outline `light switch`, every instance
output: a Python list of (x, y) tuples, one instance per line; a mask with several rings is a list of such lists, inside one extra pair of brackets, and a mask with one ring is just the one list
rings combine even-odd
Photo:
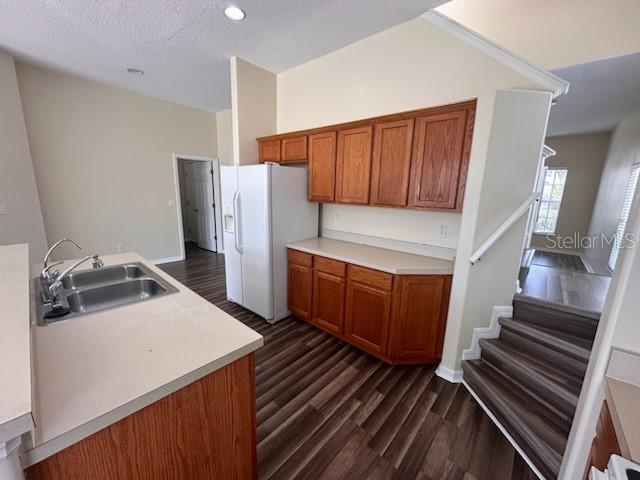
[(172, 199), (168, 200), (168, 207), (171, 208), (175, 208), (176, 206), (176, 201)]
[(3, 203), (1, 204), (0, 205), (0, 215), (7, 215), (7, 205)]

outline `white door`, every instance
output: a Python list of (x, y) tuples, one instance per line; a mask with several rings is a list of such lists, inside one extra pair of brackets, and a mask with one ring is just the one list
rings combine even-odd
[(189, 161), (185, 166), (188, 206), (188, 224), (190, 232), (190, 239), (196, 241), (200, 247), (213, 251), (217, 250), (215, 219), (215, 208), (213, 184), (213, 172), (211, 162), (193, 161)]

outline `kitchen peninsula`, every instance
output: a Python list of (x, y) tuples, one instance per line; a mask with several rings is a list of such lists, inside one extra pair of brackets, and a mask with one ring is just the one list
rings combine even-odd
[[(138, 262), (177, 289), (176, 293), (129, 305), (95, 312), (43, 326), (37, 326), (33, 307), (31, 320), (33, 377), (32, 388), (34, 429), (20, 457), (28, 479), (61, 479), (166, 478), (167, 472), (174, 478), (255, 478), (255, 405), (253, 352), (264, 344), (261, 336), (135, 254), (127, 253), (102, 257), (106, 266)], [(14, 269), (29, 268), (25, 265), (13, 265)]]

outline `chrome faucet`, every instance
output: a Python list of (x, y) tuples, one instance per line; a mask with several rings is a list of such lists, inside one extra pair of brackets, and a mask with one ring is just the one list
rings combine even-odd
[(104, 264), (97, 254), (92, 254), (86, 256), (75, 263), (56, 276), (55, 280), (51, 284), (48, 289), (49, 297), (51, 303), (54, 307), (60, 304), (59, 291), (63, 281), (69, 274), (86, 261), (92, 260), (92, 267), (95, 269), (103, 267)]
[(51, 246), (45, 255), (43, 262), (43, 267), (40, 277), (44, 280), (49, 284), (58, 276), (58, 272), (54, 270), (50, 270), (54, 267), (59, 265), (64, 262), (59, 261), (49, 265), (49, 258), (54, 250), (61, 244), (65, 242), (73, 243), (79, 250), (83, 249), (73, 240), (67, 238), (63, 238)]

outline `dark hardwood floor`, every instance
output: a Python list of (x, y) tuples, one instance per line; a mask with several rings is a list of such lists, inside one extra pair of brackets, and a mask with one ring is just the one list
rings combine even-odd
[(576, 255), (536, 250), (533, 259), (532, 264), (542, 266), (574, 270), (587, 273), (588, 271), (580, 256)]
[(186, 261), (163, 265), (163, 269), (188, 287), (264, 336), (266, 345), (256, 353), (257, 430), (259, 478), (276, 480), (295, 479), (493, 480), (506, 479), (535, 479), (534, 475), (461, 384), (451, 384), (434, 375), (435, 366), (407, 366), (391, 367), (323, 332), (293, 317), (272, 326), (252, 313), (226, 300), (223, 256), (195, 248), (189, 248)]

